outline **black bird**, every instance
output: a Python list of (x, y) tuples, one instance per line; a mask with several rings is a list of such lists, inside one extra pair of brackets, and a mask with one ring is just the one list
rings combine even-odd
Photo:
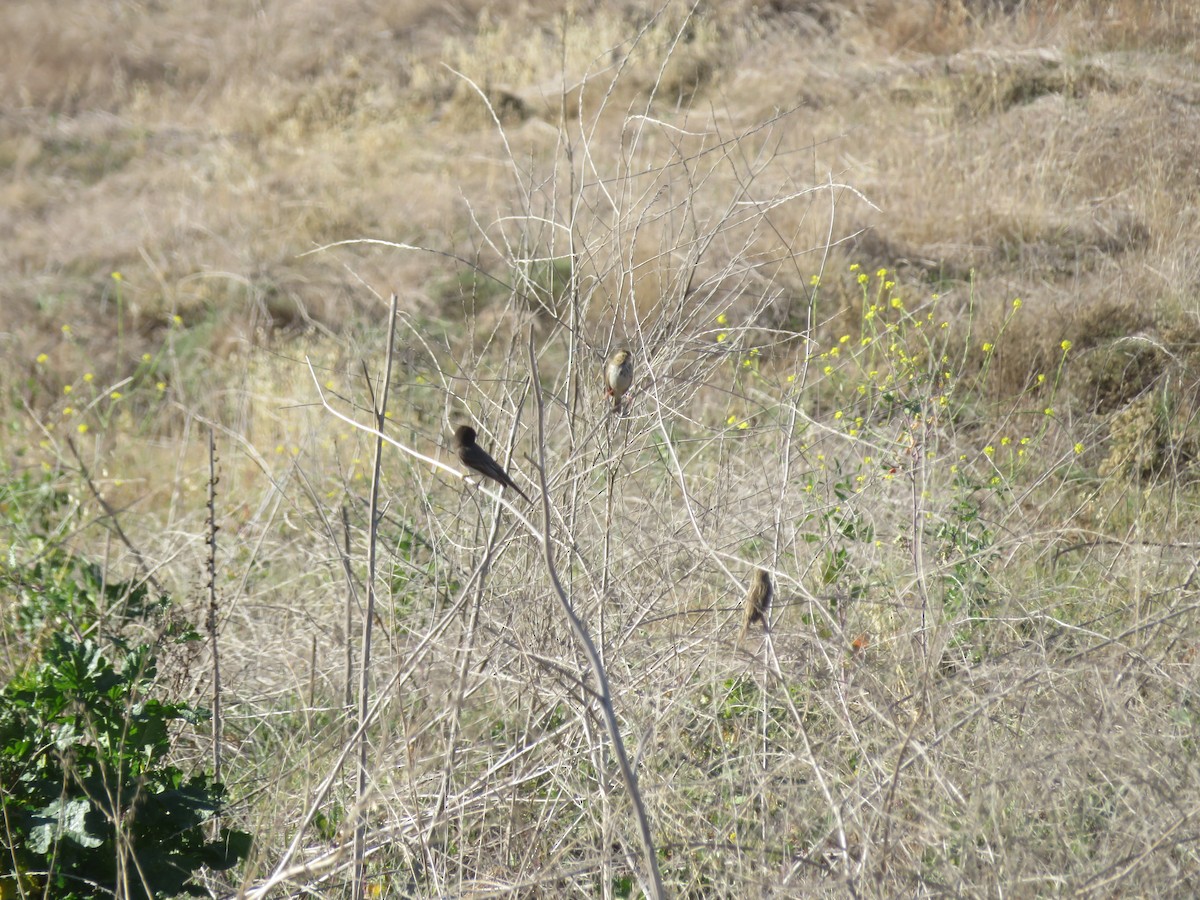
[(476, 431), (468, 425), (459, 425), (454, 432), (454, 449), (460, 461), (465, 467), (498, 483), (502, 486), (511, 487), (529, 503), (533, 502), (516, 484), (501, 466), (484, 450), (476, 444)]

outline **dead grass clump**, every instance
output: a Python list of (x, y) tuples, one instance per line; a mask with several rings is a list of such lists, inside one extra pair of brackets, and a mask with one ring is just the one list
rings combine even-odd
[(1176, 318), (1142, 334), (1131, 330), (1083, 355), (1079, 361), (1088, 378), (1088, 393), (1084, 397), (1100, 412), (1108, 414), (1109, 452), (1099, 469), (1102, 476), (1142, 480), (1164, 477), (1165, 472), (1177, 473), (1192, 463), (1200, 446), (1197, 418), (1200, 414), (1200, 390), (1197, 377), (1196, 325), (1186, 318)]
[(1133, 331), (1124, 337), (1107, 342), (1082, 355), (1077, 366), (1083, 373), (1083, 383), (1077, 390), (1081, 400), (1097, 412), (1107, 414), (1130, 403), (1164, 375), (1169, 362), (1163, 347), (1153, 337)]
[(946, 62), (951, 102), (960, 116), (969, 119), (979, 117), (986, 118), (1049, 95), (1059, 95), (1067, 99), (1078, 100), (1094, 92), (1107, 92), (1117, 89), (1117, 81), (1105, 68), (1093, 63), (1072, 63), (1056, 52), (1047, 50), (1025, 51), (1012, 50), (1007, 52), (974, 52), (959, 54)]
[(518, 89), (507, 86), (500, 86), (488, 81), (476, 86), (459, 79), (453, 86), (445, 103), (441, 108), (442, 121), (446, 125), (460, 131), (466, 132), (492, 129), (497, 120), (502, 128), (511, 128), (529, 119), (537, 108), (556, 116), (561, 107), (551, 107), (552, 102), (539, 102), (535, 99), (526, 100)]
[(1047, 271), (1062, 276), (1074, 276), (1110, 262), (1124, 253), (1145, 247), (1149, 240), (1148, 231), (1143, 223), (1130, 213), (1114, 215), (1105, 221), (1097, 217), (1079, 215), (1061, 216), (1017, 213), (1012, 215), (999, 215), (990, 224), (986, 233), (993, 254), (990, 260), (980, 260), (981, 266), (990, 261), (1022, 271)]
[(57, 9), (54, 16), (48, 17), (41, 3), (17, 1), (4, 7), (4, 27), (0, 32), (0, 91), (19, 105), (53, 110), (70, 115), (87, 108), (111, 106), (125, 97), (129, 84), (121, 77), (120, 48), (126, 45), (119, 22), (113, 17), (111, 4), (90, 2), (74, 3), (71, 10)]
[(1159, 406), (1161, 398), (1148, 394), (1130, 402), (1110, 418), (1110, 447), (1108, 455), (1099, 468), (1100, 477), (1148, 478), (1163, 466), (1164, 433)]
[(893, 53), (947, 54), (961, 48), (970, 35), (970, 18), (962, 2), (940, 2), (933, 0), (906, 3), (901, 0), (868, 0), (860, 6), (858, 27), (868, 27), (883, 48)]
[(48, 136), (42, 140), (39, 152), (28, 164), (28, 174), (36, 178), (42, 172), (53, 178), (65, 178), (85, 186), (90, 186), (119, 171), (140, 152), (140, 142), (133, 136), (127, 133), (111, 141), (92, 135), (75, 137), (61, 136)]
[[(701, 11), (654, 6), (628, 11), (625, 17), (603, 9), (584, 15), (575, 11), (551, 20), (481, 16), (477, 30), (458, 38), (446, 47), (454, 59), (449, 68), (418, 65), (414, 72), (414, 89), (436, 107), (443, 122), (461, 132), (493, 127), (493, 113), (507, 126), (536, 116), (554, 123), (565, 113), (573, 120), (583, 107), (586, 119), (597, 115), (601, 101), (618, 111), (651, 99), (669, 109), (689, 108), (724, 68), (726, 39), (716, 18)], [(491, 112), (481, 103), (481, 91), (492, 108)]]
[(1182, 399), (1158, 390), (1146, 392), (1112, 414), (1108, 419), (1109, 435), (1108, 454), (1099, 467), (1100, 476), (1142, 482), (1151, 481), (1186, 467), (1196, 458), (1200, 442), (1196, 429), (1196, 409), (1194, 401), (1189, 404)]
[(975, 264), (983, 265), (983, 260), (962, 257), (961, 253), (940, 254), (938, 245), (929, 244), (921, 246), (908, 243), (900, 237), (888, 234), (886, 224), (864, 228), (847, 242), (839, 255), (848, 263), (858, 262), (865, 271), (872, 272), (880, 268), (892, 268), (906, 280), (923, 280), (934, 290), (944, 292), (952, 287), (969, 285)]
[(1106, 298), (1097, 298), (1091, 303), (1079, 305), (1069, 328), (1074, 344), (1083, 353), (1077, 361), (1077, 376), (1083, 376), (1076, 395), (1092, 409), (1099, 412), (1109, 412), (1133, 399), (1164, 374), (1170, 363), (1170, 352), (1157, 337), (1154, 308)]
[(371, 88), (359, 63), (355, 59), (344, 60), (340, 71), (323, 73), (294, 94), (279, 111), (276, 126), (297, 139), (305, 139), (312, 135), (331, 130), (342, 130), (363, 111), (363, 97)]
[(714, 79), (719, 69), (711, 47), (698, 47), (692, 42), (687, 42), (671, 56), (670, 62), (653, 81), (655, 98), (672, 109), (687, 109), (698, 101), (702, 93)]
[(1186, 51), (1195, 49), (1197, 31), (1200, 27), (1200, 12), (1192, 4), (1175, 2), (1171, 0), (1119, 0), (1112, 2), (1093, 0), (1067, 5), (1045, 0), (1038, 0), (1031, 8), (1053, 17), (1061, 16), (1065, 25), (1069, 25), (1073, 43), (1079, 46), (1118, 51), (1142, 49)]

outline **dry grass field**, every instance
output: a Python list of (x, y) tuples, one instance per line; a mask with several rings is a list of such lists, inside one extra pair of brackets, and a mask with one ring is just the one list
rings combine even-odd
[[(56, 633), (157, 648), (156, 695), (219, 711), (220, 730), (178, 727), (169, 759), (187, 773), (220, 770), (231, 823), (254, 836), (244, 863), (196, 876), (211, 897), (1181, 897), (1200, 893), (1200, 6), (1172, 0), (831, 0), (629, 3), (215, 0), (202, 4), (107, 0), (5, 0), (0, 22), (0, 686), (33, 670)], [(535, 502), (456, 478), (450, 433), (466, 422)], [(21, 872), (7, 813), (0, 838), (0, 896), (57, 896), (46, 872)], [(775, 582), (768, 624), (739, 641), (746, 584), (760, 566)], [(619, 346), (632, 350), (635, 379), (619, 415), (603, 395), (602, 360)], [(139, 584), (171, 602), (141, 617), (113, 613)], [(108, 589), (92, 595), (75, 584), (84, 560)], [(142, 897), (128, 872), (114, 895)]]

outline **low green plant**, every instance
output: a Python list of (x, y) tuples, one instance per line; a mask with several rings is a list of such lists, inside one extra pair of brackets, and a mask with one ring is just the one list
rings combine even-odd
[[(225, 789), (204, 773), (189, 774), (167, 760), (181, 726), (200, 724), (209, 713), (155, 696), (156, 650), (165, 639), (188, 640), (196, 636), (186, 623), (168, 621), (170, 598), (154, 592), (146, 581), (116, 579), (100, 565), (64, 547), (63, 536), (74, 533), (80, 507), (50, 472), (0, 478), (0, 525), (9, 536), (9, 551), (0, 564), (0, 594), (11, 613), (1, 625), (6, 646), (22, 651), (8, 654), (7, 682), (0, 691), (0, 896), (50, 896), (67, 900), (118, 896), (132, 898), (206, 894), (194, 880), (198, 868), (228, 869), (249, 852), (249, 834), (217, 826)], [(135, 633), (156, 635), (149, 644), (130, 636)]]
[(170, 603), (167, 598), (154, 598), (144, 582), (107, 580), (102, 566), (51, 546), (39, 560), (24, 569), (0, 568), (0, 586), (6, 587), (15, 598), (15, 615), (12, 622), (24, 638), (36, 645), (41, 635), (62, 631), (83, 635), (99, 631), (115, 633), (126, 623), (144, 621), (164, 611)]
[(104, 648), (99, 641), (55, 634), (35, 670), (16, 676), (0, 693), (0, 805), (4, 825), (0, 837), (0, 891), (13, 896), (25, 891), (70, 900), (118, 896), (136, 898), (208, 894), (194, 879), (201, 866), (222, 871), (234, 865), (249, 852), (250, 834), (225, 827), (212, 827), (212, 840), (205, 834), (223, 809), (224, 787), (203, 773), (189, 775), (167, 761), (175, 723), (197, 724), (208, 715), (183, 703), (164, 702), (150, 696), (157, 664), (150, 646)]

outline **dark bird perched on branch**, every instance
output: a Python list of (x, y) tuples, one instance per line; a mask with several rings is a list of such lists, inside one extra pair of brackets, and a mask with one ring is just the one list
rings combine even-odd
[(457, 427), (454, 433), (454, 450), (460, 461), (465, 467), (494, 481), (505, 487), (511, 487), (529, 503), (533, 502), (516, 484), (503, 468), (485, 451), (476, 444), (476, 431), (466, 424)]

